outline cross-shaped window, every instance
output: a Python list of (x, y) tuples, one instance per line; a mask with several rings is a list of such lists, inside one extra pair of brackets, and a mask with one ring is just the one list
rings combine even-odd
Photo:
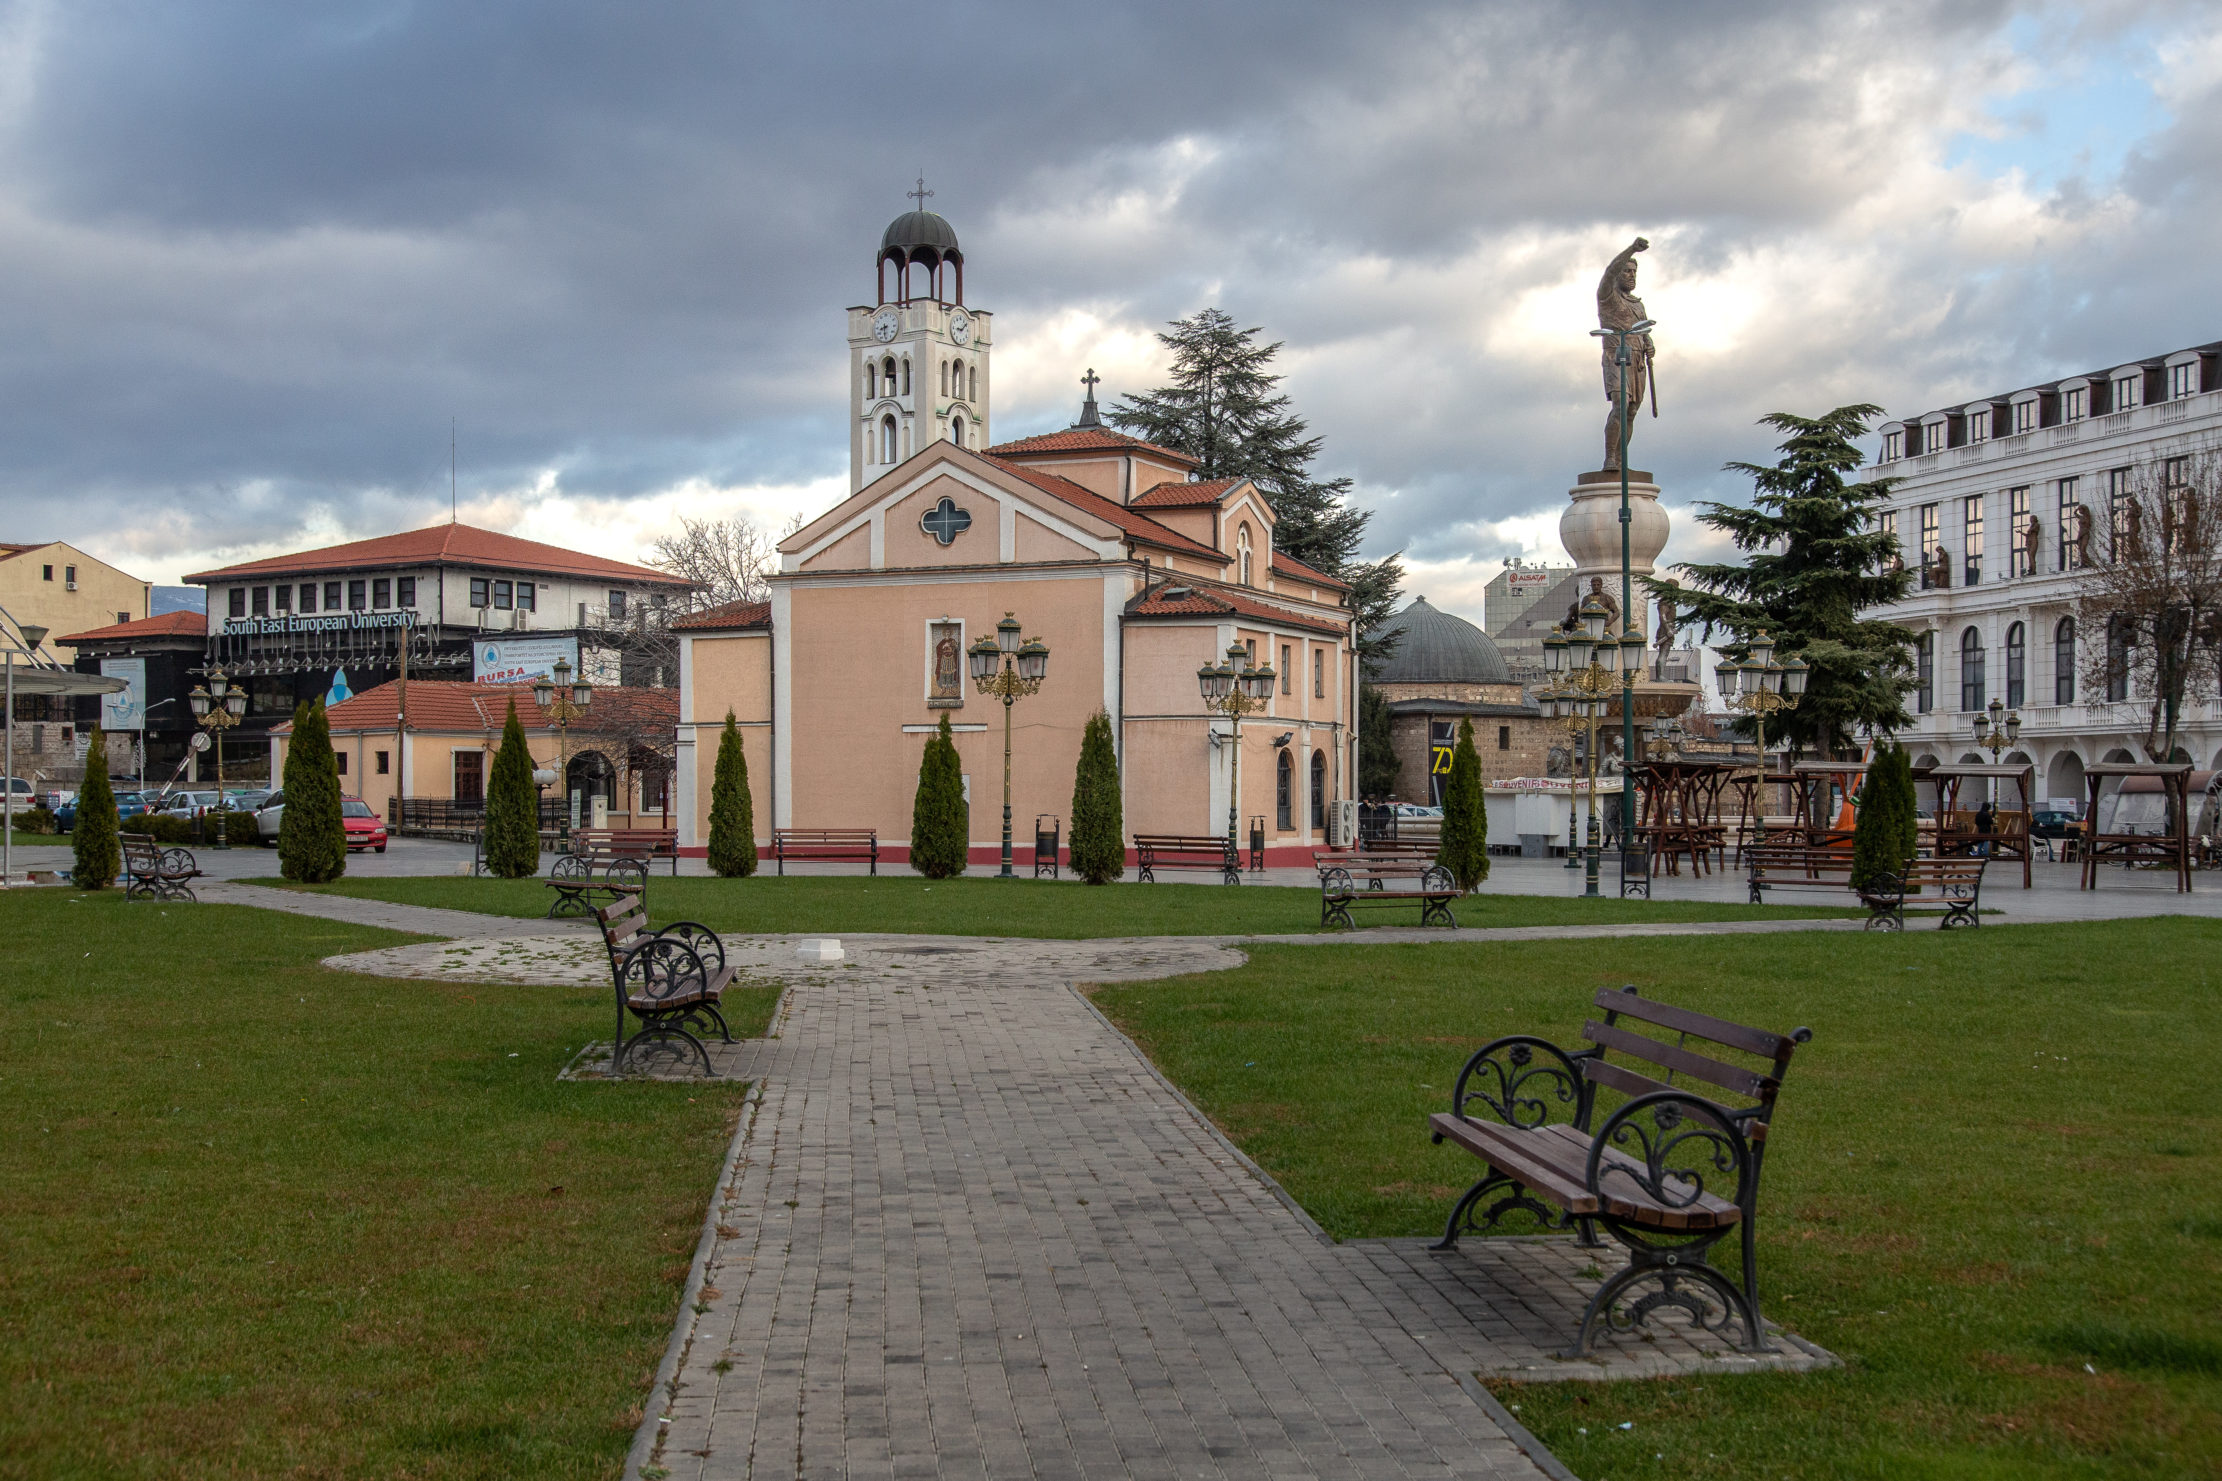
[(970, 527), (973, 518), (968, 511), (955, 505), (951, 498), (944, 496), (935, 507), (921, 516), (921, 528), (945, 548)]

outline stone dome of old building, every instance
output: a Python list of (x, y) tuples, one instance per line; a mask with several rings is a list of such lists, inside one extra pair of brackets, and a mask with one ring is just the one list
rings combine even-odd
[(1424, 597), (1417, 597), (1404, 609), (1387, 619), (1375, 632), (1400, 634), (1395, 646), (1371, 681), (1378, 685), (1419, 684), (1508, 684), (1514, 682), (1504, 659), (1494, 642), (1477, 625), (1433, 607)]
[(903, 214), (890, 223), (883, 235), (881, 255), (903, 261), (930, 264), (943, 260), (955, 260), (963, 257), (957, 236), (949, 222), (938, 213), (922, 210), (913, 210)]

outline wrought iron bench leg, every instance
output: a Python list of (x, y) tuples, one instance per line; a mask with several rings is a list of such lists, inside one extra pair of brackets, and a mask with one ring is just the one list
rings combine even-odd
[[(1559, 1211), (1534, 1198), (1525, 1187), (1503, 1173), (1491, 1167), (1486, 1175), (1469, 1188), (1454, 1207), (1447, 1221), (1443, 1238), (1428, 1248), (1436, 1253), (1456, 1250), (1459, 1239), (1465, 1235), (1484, 1235), (1494, 1228), (1506, 1213), (1519, 1209), (1527, 1210), (1546, 1226), (1554, 1225), (1562, 1216)], [(1510, 1190), (1476, 1217), (1476, 1210), (1485, 1196), (1498, 1189)]]
[[(1574, 1344), (1561, 1355), (1569, 1360), (1589, 1357), (1601, 1317), (1607, 1330), (1626, 1333), (1645, 1324), (1651, 1311), (1670, 1304), (1686, 1311), (1701, 1331), (1723, 1333), (1732, 1322), (1742, 1325), (1746, 1340), (1733, 1344), (1745, 1352), (1770, 1351), (1748, 1290), (1709, 1262), (1709, 1251), (1721, 1234), (1676, 1246), (1653, 1245), (1613, 1221), (1605, 1221), (1616, 1239), (1630, 1250), (1629, 1264), (1601, 1284), (1587, 1306)], [(1630, 1304), (1624, 1320), (1614, 1309), (1614, 1303), (1629, 1289), (1650, 1280), (1660, 1287)], [(1722, 1309), (1717, 1318), (1712, 1315), (1704, 1295), (1684, 1288), (1686, 1284), (1704, 1287)]]

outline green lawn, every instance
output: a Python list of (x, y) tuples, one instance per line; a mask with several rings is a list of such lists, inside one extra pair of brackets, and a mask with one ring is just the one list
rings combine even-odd
[(1611, 1384), (1507, 1385), (1498, 1392), (1582, 1478), (2047, 1478), (2222, 1475), (2222, 1140), (2213, 1080), (2222, 1060), (2222, 922), (2150, 920), (1951, 933), (1355, 948), (1334, 952), (1264, 946), (1237, 972), (1099, 989), (1095, 999), (1335, 1236), (1433, 1235), (1477, 1165), (1423, 1132), (1472, 1047), (1517, 1028), (1572, 1041), (1594, 988), (1636, 982), (1647, 994), (1779, 1030), (1810, 1024), (1815, 1036), (1790, 1069), (1771, 1141), (1761, 1215), (1763, 1292), (1770, 1316), (1847, 1359), (1842, 1371)]
[[(383, 980), (325, 970), (320, 957), (410, 939), (320, 920), (214, 905), (155, 905), (52, 889), (0, 895), (0, 1122), (0, 1477), (615, 1476), (660, 1352), (742, 1094), (739, 1086), (557, 1083), (555, 1074), (584, 1042), (610, 1034), (608, 991)], [(760, 1032), (773, 998), (761, 990), (731, 1008), (736, 1033)]]
[[(832, 876), (732, 879), (650, 875), (649, 903), (656, 920), (694, 919), (722, 933), (827, 933), (892, 932), (1067, 939), (1158, 935), (1289, 934), (1319, 931), (1318, 888), (1178, 883), (1089, 888), (1078, 883), (963, 877), (935, 882), (904, 872), (872, 877)], [(1708, 921), (1851, 915), (1865, 912), (1827, 906), (1754, 906), (1732, 903), (1598, 899), (1482, 894), (1459, 901), (1454, 911), (1461, 926), (1531, 926), (1623, 921)], [(552, 896), (544, 881), (432, 876), (345, 879), (322, 889), (352, 896), (517, 916), (542, 916)], [(1417, 905), (1358, 912), (1361, 922), (1417, 926)]]

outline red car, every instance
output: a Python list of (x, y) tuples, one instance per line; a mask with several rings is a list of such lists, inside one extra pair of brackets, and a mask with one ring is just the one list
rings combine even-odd
[(388, 839), (385, 825), (372, 809), (358, 799), (342, 799), (342, 819), (349, 851), (370, 847), (381, 854), (386, 851)]

